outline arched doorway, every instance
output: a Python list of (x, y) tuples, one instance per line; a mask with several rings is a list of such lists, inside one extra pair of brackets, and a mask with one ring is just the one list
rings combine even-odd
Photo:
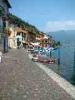
[(24, 47), (24, 43), (26, 39), (26, 34), (22, 32), (17, 32), (16, 38), (17, 44), (17, 48), (23, 48)]

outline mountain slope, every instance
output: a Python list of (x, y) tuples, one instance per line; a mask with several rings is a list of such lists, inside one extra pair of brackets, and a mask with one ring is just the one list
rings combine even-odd
[(60, 30), (62, 31), (52, 32), (46, 33), (52, 35), (54, 39), (55, 38), (56, 40), (63, 41), (75, 41), (75, 30), (65, 30), (67, 31)]

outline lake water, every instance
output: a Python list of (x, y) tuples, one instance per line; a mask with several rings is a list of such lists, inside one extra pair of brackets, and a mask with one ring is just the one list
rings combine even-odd
[[(68, 40), (68, 38), (64, 40), (63, 38), (63, 41), (60, 37), (60, 41), (62, 45), (60, 48), (60, 66), (56, 66), (58, 67), (60, 68), (55, 68), (58, 69), (58, 73), (67, 80), (74, 85), (75, 85), (75, 63), (74, 59), (75, 61), (74, 57), (75, 45), (75, 41), (73, 40), (72, 42), (72, 36), (70, 40)], [(56, 51), (58, 50), (54, 51), (53, 55), (56, 57), (58, 57), (58, 51)], [(53, 67), (52, 69), (57, 72), (57, 70), (56, 71)]]

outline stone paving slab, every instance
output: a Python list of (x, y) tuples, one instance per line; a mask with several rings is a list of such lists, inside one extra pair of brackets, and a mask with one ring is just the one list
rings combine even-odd
[(5, 54), (2, 60), (2, 63), (0, 65), (0, 100), (75, 100), (61, 88), (59, 87), (55, 81), (54, 81), (41, 69), (32, 61), (28, 58), (28, 54), (27, 54), (26, 50), (20, 49), (18, 50), (10, 50), (9, 53)]

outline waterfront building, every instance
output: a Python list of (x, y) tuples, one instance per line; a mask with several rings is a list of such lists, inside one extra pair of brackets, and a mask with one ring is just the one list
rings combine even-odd
[(35, 42), (36, 36), (33, 32), (30, 32), (30, 31), (26, 29), (21, 29), (23, 28), (19, 27), (16, 25), (12, 23), (12, 24), (9, 25), (8, 39), (8, 46), (11, 48), (18, 48), (18, 46), (21, 47), (27, 48), (31, 42)]
[(52, 44), (52, 38), (49, 37), (49, 36), (42, 32), (40, 32), (36, 37), (36, 41), (39, 42), (41, 47), (47, 47), (47, 46)]
[(8, 0), (0, 0), (0, 48), (4, 50), (4, 52), (6, 48), (7, 49), (8, 42), (7, 44), (8, 39), (6, 38), (8, 38), (6, 30), (8, 26), (8, 18), (9, 12), (9, 8), (11, 8), (11, 6)]

